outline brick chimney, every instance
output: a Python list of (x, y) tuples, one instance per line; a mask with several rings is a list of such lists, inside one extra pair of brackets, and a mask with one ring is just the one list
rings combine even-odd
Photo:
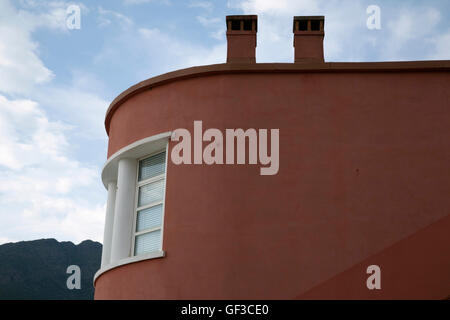
[(227, 31), (227, 42), (228, 46), (227, 51), (227, 63), (256, 63), (255, 55), (257, 42), (256, 36), (257, 30), (257, 15), (232, 15), (226, 17)]
[(295, 16), (293, 22), (294, 44), (295, 52), (294, 56), (295, 58), (295, 62), (324, 62), (323, 42), (324, 36), (324, 16)]

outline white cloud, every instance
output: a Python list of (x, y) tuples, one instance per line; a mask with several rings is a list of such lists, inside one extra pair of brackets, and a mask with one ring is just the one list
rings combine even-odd
[(25, 166), (34, 164), (41, 161), (38, 156), (55, 156), (59, 154), (62, 148), (68, 146), (64, 136), (60, 131), (64, 128), (60, 123), (50, 123), (42, 111), (37, 106), (35, 102), (27, 100), (17, 100), (13, 101), (7, 100), (4, 96), (0, 96), (0, 164), (10, 169), (17, 170), (21, 169)]
[[(382, 55), (382, 59), (391, 60), (406, 60), (410, 58), (407, 49), (416, 44), (422, 46), (425, 44), (429, 51), (435, 54), (442, 54), (432, 46), (439, 44), (431, 40), (436, 39), (435, 35), (440, 33), (438, 26), (441, 18), (441, 14), (437, 9), (430, 7), (419, 7), (412, 8), (406, 7), (401, 10), (399, 15), (394, 19), (389, 20), (386, 25), (388, 30), (387, 37), (383, 43), (384, 49)], [(422, 59), (426, 59), (425, 55)]]
[(0, 4), (0, 75), (0, 92), (11, 93), (21, 93), (26, 92), (36, 84), (44, 83), (50, 81), (54, 74), (47, 68), (44, 65), (37, 55), (38, 45), (32, 41), (30, 36), (31, 30), (27, 22), (22, 25), (23, 20), (15, 9), (10, 5), (9, 1), (2, 1)]
[(51, 121), (36, 102), (28, 100), (10, 100), (0, 94), (0, 201), (2, 205), (0, 217), (0, 225), (8, 228), (2, 229), (2, 237), (26, 239), (51, 236), (78, 241), (88, 238), (101, 241), (104, 197), (91, 197), (92, 190), (102, 196), (102, 190), (100, 185), (99, 168), (84, 165), (73, 158), (70, 146), (65, 136), (65, 131), (71, 129), (58, 122)]
[[(133, 76), (140, 80), (159, 74), (182, 68), (208, 64), (221, 63), (225, 62), (226, 58), (226, 46), (225, 37), (223, 37), (224, 29), (219, 28), (210, 34), (212, 36), (218, 38), (221, 42), (211, 46), (192, 42), (187, 39), (175, 36), (166, 31), (162, 31), (157, 28), (143, 28), (134, 23), (130, 28), (120, 28), (120, 32), (116, 33), (113, 38), (105, 39), (105, 45), (101, 51), (95, 56), (93, 60), (96, 65), (109, 65), (121, 61), (121, 66), (126, 66), (125, 72), (129, 72), (129, 70), (135, 70)], [(217, 23), (219, 20), (212, 18), (205, 19), (200, 18), (203, 23)], [(222, 37), (219, 36), (222, 31)]]
[[(32, 33), (39, 28), (44, 28), (61, 32), (68, 32), (66, 25), (66, 9), (71, 2), (61, 1), (22, 1), (23, 8), (33, 8), (34, 12), (21, 9), (16, 9), (9, 0), (4, 0), (0, 2), (0, 75), (0, 92), (11, 94), (23, 94), (28, 92), (36, 85), (48, 83), (54, 76), (53, 72), (47, 68), (39, 57), (39, 44), (32, 40)], [(84, 13), (88, 12), (87, 8), (79, 3)]]
[(382, 31), (369, 31), (366, 26), (367, 15), (366, 10), (368, 3), (360, 0), (355, 1), (295, 0), (230, 0), (229, 4), (231, 8), (242, 10), (244, 14), (258, 14), (258, 37), (257, 62), (283, 61), (291, 62), (293, 58), (292, 35), (292, 17), (296, 15), (325, 15), (325, 40), (324, 45), (326, 61), (366, 61), (424, 59), (429, 56), (435, 59), (444, 59), (448, 56), (445, 36), (434, 36), (441, 33), (439, 27), (441, 13), (433, 5), (409, 6), (405, 5), (395, 6), (388, 3), (384, 5), (380, 3), (381, 9)]
[(168, 0), (123, 0), (124, 4), (127, 5), (137, 5), (147, 3), (157, 3), (166, 5), (170, 5), (172, 3)]
[(103, 123), (106, 111), (109, 104), (106, 100), (99, 96), (91, 89), (85, 89), (75, 83), (70, 85), (57, 85), (43, 88), (40, 90), (32, 93), (32, 96), (41, 103), (49, 110), (51, 110), (53, 116), (62, 119), (73, 127), (71, 134), (92, 139), (100, 139), (106, 142), (107, 137)]
[(293, 16), (300, 15), (326, 15), (325, 24), (326, 31), (325, 44), (325, 56), (326, 60), (335, 59), (341, 55), (343, 48), (348, 47), (348, 43), (353, 41), (354, 38), (348, 36), (351, 32), (360, 21), (363, 13), (365, 14), (365, 8), (360, 7), (359, 1), (352, 1), (350, 6), (348, 2), (343, 2), (311, 0), (307, 1), (283, 0), (274, 1), (266, 0), (247, 0), (243, 1), (230, 1), (229, 6), (233, 8), (242, 10), (246, 14), (258, 14), (258, 35), (257, 58), (257, 62), (271, 62), (275, 61), (292, 62), (294, 50), (292, 40), (292, 32)]
[(440, 12), (434, 8), (425, 8), (417, 9), (406, 8), (402, 10), (401, 14), (394, 19), (389, 20), (387, 24), (391, 35), (398, 41), (402, 41), (423, 37), (433, 33), (440, 20)]
[(213, 4), (211, 1), (191, 1), (188, 5), (188, 7), (195, 8), (200, 8), (205, 10), (210, 11), (212, 10), (214, 5)]
[(222, 19), (215, 17), (214, 18), (210, 18), (202, 16), (197, 16), (196, 18), (203, 26), (207, 27), (211, 25), (216, 25), (222, 23), (224, 23)]
[[(10, 183), (2, 183), (1, 191), (6, 192), (12, 191), (17, 192), (25, 191), (32, 193), (42, 191), (53, 194), (67, 194), (72, 187), (85, 186), (94, 181), (98, 177), (97, 169), (86, 167), (70, 157), (70, 146), (65, 136), (65, 132), (71, 128), (58, 122), (51, 121), (37, 103), (29, 100), (10, 100), (0, 95), (0, 121), (1, 125), (0, 142), (2, 149), (0, 156), (0, 165), (11, 170), (2, 170), (2, 178), (17, 174), (22, 175)], [(24, 191), (21, 181), (29, 183)], [(27, 176), (27, 170), (33, 174)], [(31, 177), (36, 178), (34, 183)]]
[(103, 9), (101, 6), (98, 9), (99, 15), (97, 19), (98, 21), (99, 26), (103, 27), (111, 24), (112, 23), (112, 19), (119, 22), (122, 28), (127, 28), (133, 25), (134, 24), (133, 20), (126, 16), (120, 13), (110, 10)]
[(282, 16), (307, 15), (313, 12), (317, 12), (319, 9), (319, 1), (315, 0), (302, 1), (296, 0), (249, 0), (239, 1), (233, 0), (229, 2), (230, 6), (242, 9), (246, 14), (265, 14), (270, 13), (271, 15)]
[(30, 31), (40, 27), (47, 28), (64, 32), (68, 31), (66, 27), (66, 11), (68, 4), (61, 2), (42, 2), (38, 4), (40, 5), (33, 8), (39, 11), (32, 13), (28, 11), (20, 10), (18, 13), (18, 17), (27, 28)]
[[(148, 54), (152, 59), (156, 59), (156, 63), (164, 62), (162, 65), (167, 69), (165, 72), (176, 69), (184, 68), (199, 65), (204, 65), (218, 63), (223, 63), (226, 59), (226, 44), (222, 43), (211, 47), (203, 47), (205, 46), (195, 44), (172, 37), (156, 28), (152, 29), (145, 28), (141, 28), (138, 30), (140, 38), (139, 42), (148, 44), (148, 46), (142, 46), (145, 48), (144, 53)], [(164, 48), (164, 52), (155, 49), (158, 48)]]
[(428, 58), (430, 59), (439, 60), (446, 59), (450, 59), (450, 30), (445, 33), (441, 35), (438, 35), (431, 37), (430, 42), (434, 45), (435, 51), (430, 54)]
[(199, 23), (203, 26), (208, 29), (209, 35), (213, 38), (218, 40), (222, 40), (225, 39), (225, 33), (226, 29), (225, 26), (225, 22), (223, 18), (213, 17), (211, 18), (203, 16), (197, 16), (196, 18)]
[[(0, 209), (0, 242), (54, 237), (60, 240), (81, 241), (87, 239), (102, 240), (105, 193), (100, 180), (98, 167), (78, 160), (79, 142), (83, 139), (103, 139), (102, 145), (106, 145), (103, 119), (108, 103), (95, 92), (102, 84), (88, 73), (74, 71), (72, 84), (55, 84), (51, 81), (55, 76), (39, 57), (39, 45), (31, 38), (39, 27), (65, 33), (65, 12), (68, 2), (60, 1), (29, 1), (21, 1), (22, 9), (17, 9), (8, 1), (0, 1)], [(79, 140), (80, 133), (85, 136)]]
[[(32, 40), (32, 35), (36, 28), (43, 27), (66, 32), (65, 22), (66, 8), (73, 2), (59, 1), (42, 1), (24, 0), (20, 2), (24, 8), (33, 9), (33, 11), (14, 8), (9, 1), (1, 1), (0, 6), (0, 75), (0, 93), (25, 95), (39, 102), (44, 106), (51, 109), (62, 118), (87, 134), (99, 138), (105, 138), (102, 122), (108, 103), (93, 90), (98, 86), (99, 81), (87, 73), (78, 72), (74, 71), (72, 85), (52, 84), (51, 80), (55, 77), (53, 72), (46, 67), (38, 55), (39, 45)], [(121, 14), (100, 8), (99, 10), (100, 16), (112, 16), (127, 25), (133, 25), (132, 20)], [(86, 7), (80, 4), (84, 13), (89, 11)]]
[(89, 203), (85, 203), (80, 199), (74, 199), (66, 197), (56, 198), (53, 197), (49, 199), (40, 198), (38, 204), (23, 212), (24, 220), (24, 224), (15, 226), (14, 229), (18, 234), (25, 232), (30, 233), (34, 235), (33, 239), (38, 238), (53, 238), (66, 240), (67, 239), (76, 243), (80, 242), (87, 239), (102, 242), (103, 240), (104, 214), (106, 210), (105, 205), (97, 205), (93, 206)]

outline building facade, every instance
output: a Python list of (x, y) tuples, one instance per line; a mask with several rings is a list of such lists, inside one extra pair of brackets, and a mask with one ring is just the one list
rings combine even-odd
[[(105, 125), (109, 136), (108, 155), (101, 177), (108, 193), (102, 264), (94, 279), (95, 299), (353, 299), (445, 299), (450, 293), (450, 61), (351, 63), (325, 62), (323, 52), (325, 17), (293, 17), (294, 63), (256, 63), (257, 16), (227, 16), (227, 46), (227, 63), (178, 70), (140, 82), (122, 93), (112, 102), (106, 114)], [(274, 150), (274, 140), (266, 139), (272, 153), (278, 151), (278, 166), (276, 172), (264, 176), (252, 160), (251, 136), (246, 136), (244, 162), (209, 164), (195, 156), (197, 151), (205, 153), (208, 139), (204, 133), (210, 127), (226, 135), (227, 129), (266, 130), (272, 134), (278, 129), (278, 150)], [(173, 162), (173, 154), (181, 140), (175, 133), (181, 128), (204, 139), (197, 145), (193, 141), (191, 164)], [(369, 288), (370, 266), (379, 266), (381, 288)], [(215, 145), (239, 155), (239, 143), (227, 149), (223, 140)], [(262, 137), (260, 133), (257, 138), (260, 161)], [(200, 122), (202, 127), (198, 133), (194, 123)]]

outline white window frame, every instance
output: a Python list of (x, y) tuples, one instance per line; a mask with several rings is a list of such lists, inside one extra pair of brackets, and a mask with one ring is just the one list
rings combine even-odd
[[(137, 257), (141, 256), (135, 254), (135, 244), (137, 236), (159, 230), (161, 230), (160, 247), (156, 250), (149, 252), (147, 252), (140, 255), (148, 254), (154, 252), (162, 251), (163, 246), (164, 232), (165, 208), (166, 187), (167, 183), (168, 152), (168, 143), (165, 149), (154, 152), (143, 157), (137, 159), (138, 164), (137, 166), (136, 179), (135, 200), (133, 220), (132, 240), (131, 257)], [(164, 173), (154, 177), (141, 181), (139, 181), (139, 177), (140, 161), (159, 154), (165, 152), (166, 152), (165, 161), (165, 168)], [(155, 206), (160, 205), (158, 204), (162, 204), (162, 209), (161, 226), (137, 232), (136, 230), (137, 222), (137, 212)], [(144, 206), (138, 207), (139, 193), (139, 189), (140, 187), (160, 180), (164, 180), (163, 196), (162, 200), (156, 201), (153, 202)]]

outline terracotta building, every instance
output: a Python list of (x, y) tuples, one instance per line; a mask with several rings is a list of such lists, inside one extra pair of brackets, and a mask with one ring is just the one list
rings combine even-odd
[[(293, 17), (294, 63), (256, 63), (257, 16), (227, 16), (227, 63), (178, 70), (142, 81), (123, 92), (110, 104), (104, 125), (109, 136), (108, 158), (101, 174), (108, 196), (102, 266), (94, 279), (96, 299), (344, 299), (351, 298), (374, 299), (445, 299), (450, 293), (450, 61), (431, 61), (344, 63), (324, 61), (323, 47), (325, 24), (324, 17)], [(177, 164), (172, 159), (173, 148), (180, 143), (173, 132), (182, 127), (195, 136), (194, 121), (201, 121), (203, 129), (214, 128), (223, 133), (228, 129), (279, 130), (278, 171), (268, 175), (259, 174), (263, 164), (252, 164), (249, 135), (244, 163), (236, 164), (196, 162)], [(379, 266), (378, 287), (370, 289), (371, 266)], [(203, 135), (203, 145), (193, 145), (192, 154), (209, 144)]]

